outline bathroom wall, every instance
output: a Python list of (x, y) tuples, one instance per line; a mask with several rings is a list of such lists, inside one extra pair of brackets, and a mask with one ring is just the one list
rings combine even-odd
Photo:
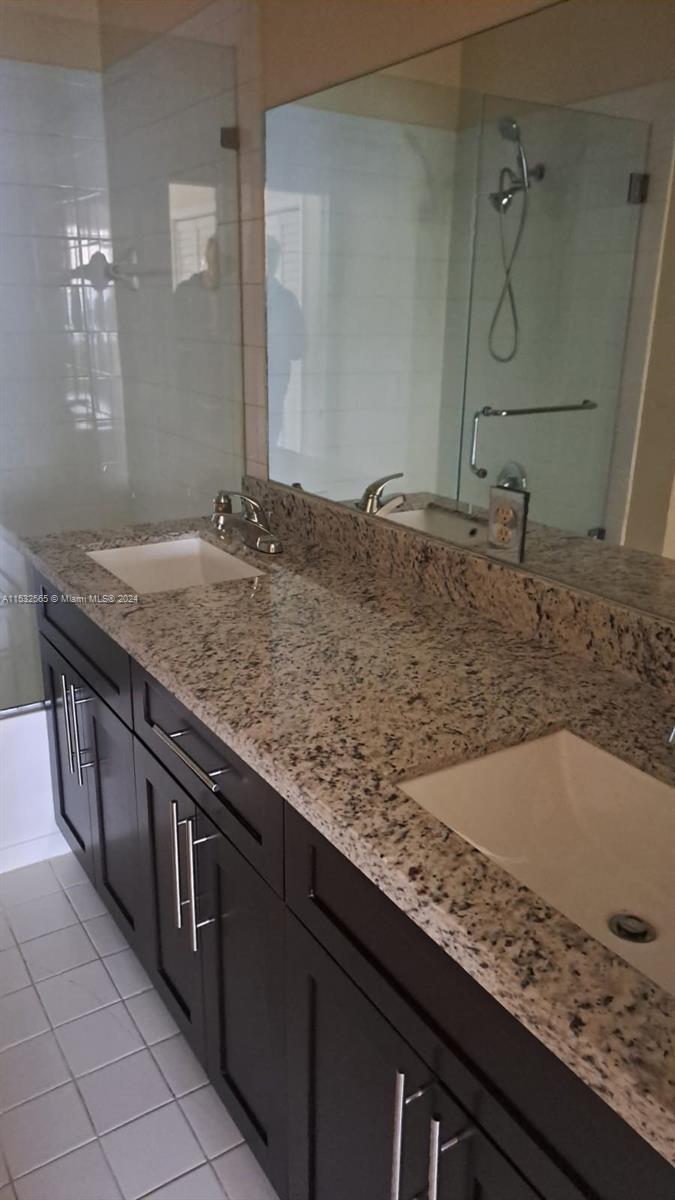
[(190, 37), (189, 28), (159, 37), (107, 68), (102, 79), (111, 195), (112, 250), (128, 277), (116, 285), (128, 451), (129, 485), (135, 520), (155, 519), (208, 512), (215, 490), (240, 486), (243, 456), (237, 154), (220, 146), (220, 129), (236, 125), (234, 60), (231, 47)]
[(429, 464), (436, 454), (443, 363), (444, 311), (452, 202), (454, 131), (299, 104), (270, 111), (267, 126), (267, 228), (272, 248), (267, 307), (271, 477), (341, 498), (360, 496), (367, 481), (379, 475), (402, 470), (406, 490), (429, 488)]
[[(126, 517), (127, 471), (114, 293), (98, 294), (81, 275), (84, 267), (108, 236), (109, 222), (100, 76), (94, 72), (1, 59), (0, 74), (0, 524), (17, 534), (113, 523)], [(42, 690), (35, 646), (34, 615), (28, 608), (1, 606), (0, 611), (0, 709), (39, 699)], [(27, 591), (22, 558), (6, 537), (0, 545), (1, 592)]]

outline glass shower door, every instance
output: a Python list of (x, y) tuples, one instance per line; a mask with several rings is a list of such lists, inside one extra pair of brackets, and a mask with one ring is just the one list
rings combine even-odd
[[(484, 104), (476, 210), (475, 254), (464, 408), (464, 423), (459, 498), (464, 502), (487, 508), (489, 487), (504, 473), (524, 477), (531, 495), (530, 516), (533, 521), (581, 534), (604, 524), (605, 502), (619, 398), (623, 347), (631, 290), (640, 207), (627, 201), (630, 172), (644, 172), (649, 128), (644, 123), (575, 109), (534, 105), (487, 95)], [(475, 414), (485, 407), (506, 410), (569, 405), (573, 411), (510, 418), (480, 417), (474, 469), (471, 464)], [(530, 187), (522, 188), (524, 152)], [(574, 411), (586, 399), (597, 407)]]
[[(0, 530), (0, 593), (13, 594), (29, 588), (16, 537), (205, 514), (217, 489), (240, 486), (243, 462), (237, 155), (232, 130), (236, 123), (234, 50), (205, 24), (204, 42), (178, 27), (160, 36), (128, 29), (105, 68), (87, 70), (0, 58)], [(0, 710), (42, 700), (34, 615), (28, 606), (0, 604)]]

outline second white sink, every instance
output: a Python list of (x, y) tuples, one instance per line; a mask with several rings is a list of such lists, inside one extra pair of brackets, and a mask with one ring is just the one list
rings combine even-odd
[(385, 519), (395, 522), (444, 539), (459, 545), (467, 546), (483, 544), (487, 541), (487, 522), (479, 522), (464, 514), (437, 506), (430, 505), (422, 509), (400, 511), (396, 510), (386, 514)]
[[(430, 774), (401, 785), (403, 791), (546, 901), (668, 991), (675, 994), (675, 794), (674, 789), (567, 731), (563, 731)], [(641, 926), (628, 919), (636, 917), (653, 928), (654, 941), (625, 941), (625, 935), (640, 937)]]
[(88, 556), (115, 575), (137, 593), (143, 594), (179, 589), (258, 576), (262, 571), (198, 537), (193, 537), (89, 552)]

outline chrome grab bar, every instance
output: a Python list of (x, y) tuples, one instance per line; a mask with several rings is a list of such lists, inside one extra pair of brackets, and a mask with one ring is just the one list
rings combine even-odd
[(230, 766), (223, 767), (208, 773), (201, 768), (180, 746), (176, 745), (176, 740), (191, 731), (182, 729), (168, 735), (157, 723), (151, 722), (150, 727), (164, 745), (171, 750), (188, 769), (193, 773), (203, 786), (215, 794), (220, 790), (216, 780), (222, 775), (234, 772), (234, 768)]
[(70, 719), (70, 711), (67, 686), (65, 675), (61, 672), (61, 693), (64, 712), (68, 757), (70, 774), (73, 775), (75, 768), (75, 764), (72, 734)]
[(91, 767), (95, 765), (95, 760), (90, 760), (82, 763), (82, 750), (79, 738), (79, 728), (77, 718), (77, 706), (91, 701), (91, 697), (80, 699), (76, 698), (74, 684), (69, 684), (69, 691), (72, 713), (72, 725), (74, 749), (74, 758), (77, 775), (78, 783), (80, 787), (84, 786), (83, 769)]
[(191, 948), (194, 953), (199, 951), (198, 930), (215, 922), (215, 917), (198, 922), (197, 915), (196, 878), (195, 847), (202, 844), (219, 838), (221, 834), (215, 834), (196, 839), (194, 835), (195, 825), (195, 817), (190, 817), (185, 821), (187, 844), (188, 892), (188, 900), (190, 915), (190, 932)]
[(428, 1084), (407, 1096), (405, 1094), (406, 1073), (396, 1071), (394, 1110), (394, 1122), (392, 1146), (392, 1161), (390, 1191), (390, 1200), (400, 1200), (400, 1191), (403, 1139), (403, 1127), (405, 1108), (428, 1092), (432, 1085)]
[(542, 406), (513, 409), (496, 409), (490, 406), (485, 406), (474, 413), (472, 427), (472, 435), (470, 453), (470, 469), (478, 477), (482, 479), (487, 476), (487, 469), (477, 466), (479, 422), (481, 417), (497, 417), (504, 418), (540, 414), (591, 410), (597, 408), (597, 403), (585, 399), (579, 404), (552, 406)]

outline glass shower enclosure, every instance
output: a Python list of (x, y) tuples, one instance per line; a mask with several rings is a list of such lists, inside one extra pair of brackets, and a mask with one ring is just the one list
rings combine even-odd
[[(531, 492), (530, 518), (561, 530), (583, 534), (602, 526), (619, 398), (623, 354), (641, 206), (628, 202), (629, 177), (645, 170), (649, 126), (642, 122), (568, 108), (534, 105), (486, 95), (481, 125), (480, 164), (475, 199), (474, 257), (463, 406), (463, 436), (458, 468), (458, 499), (486, 507), (488, 484), (510, 470)], [(475, 418), (485, 407), (500, 411), (546, 408), (559, 410), (513, 417), (479, 417), (479, 441), (472, 459)], [(520, 189), (524, 155), (529, 187)]]
[[(602, 525), (618, 408), (626, 322), (630, 301), (641, 206), (628, 202), (629, 179), (645, 170), (649, 125), (574, 107), (553, 107), (409, 79), (384, 72), (267, 113), (268, 343), (271, 477), (343, 500), (358, 498), (367, 481), (399, 470), (404, 492), (439, 495), (486, 509), (489, 485), (505, 475), (531, 490), (531, 519), (581, 535)], [(495, 415), (517, 410), (517, 419)]]
[[(75, 67), (17, 57), (0, 57), (0, 570), (0, 592), (10, 595), (30, 591), (16, 537), (206, 513), (218, 488), (239, 486), (242, 470), (241, 347), (239, 285), (237, 155), (221, 132), (236, 126), (234, 50), (220, 43), (203, 19), (204, 41), (187, 25), (158, 36), (128, 34), (114, 54), (93, 46), (90, 65)], [(29, 704), (43, 697), (31, 606), (0, 604), (0, 710)], [(73, 20), (69, 42), (80, 46), (83, 32)]]

